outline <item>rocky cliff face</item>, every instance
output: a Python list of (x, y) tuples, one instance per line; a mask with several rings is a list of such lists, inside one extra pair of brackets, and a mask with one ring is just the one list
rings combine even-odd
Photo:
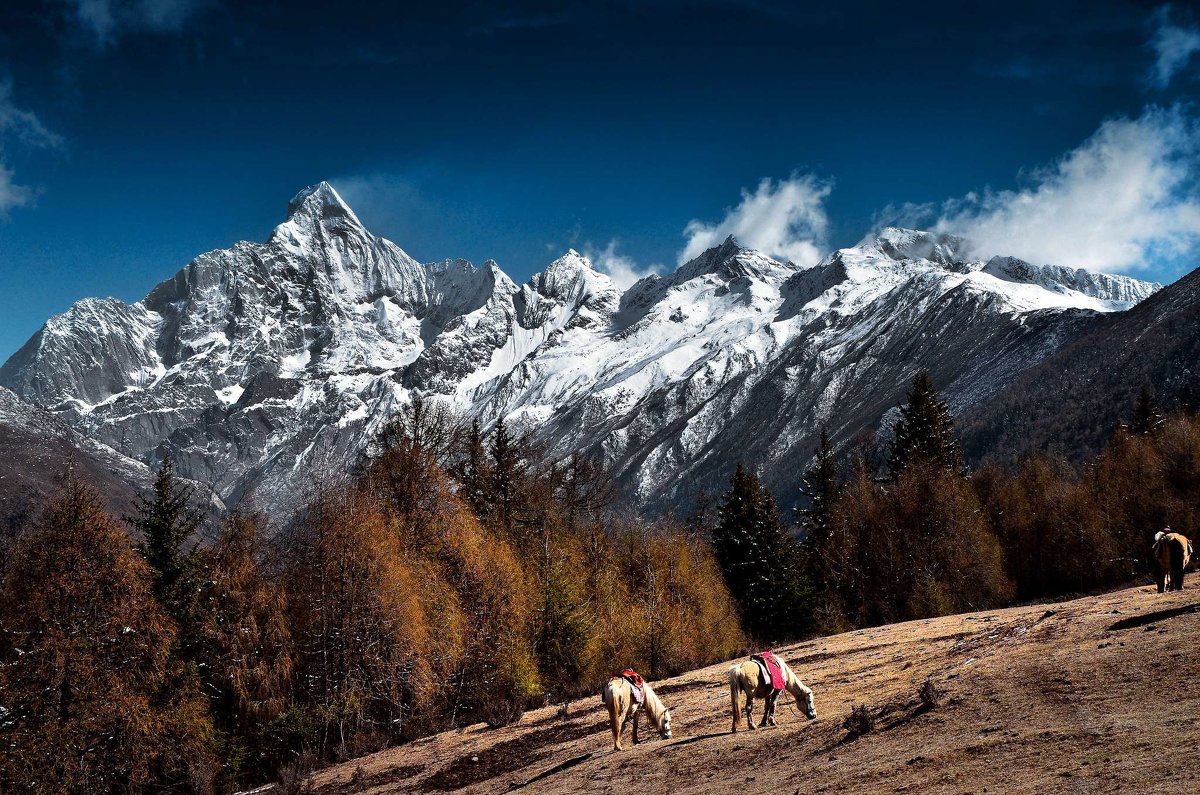
[(323, 182), (298, 194), (269, 240), (203, 254), (136, 304), (87, 299), (51, 320), (0, 369), (0, 384), (51, 409), (81, 433), (139, 461), (152, 463), (169, 450), (183, 473), (210, 484), (230, 505), (249, 496), (266, 509), (287, 512), (323, 473), (347, 469), (382, 422), (415, 394), (444, 399), (489, 427), (501, 418), (526, 426), (554, 456), (581, 449), (605, 459), (637, 502), (651, 506), (684, 505), (703, 490), (719, 490), (739, 458), (755, 463), (785, 498), (823, 425), (840, 441), (880, 422), (918, 368), (930, 369), (957, 408), (974, 404), (1075, 337), (1099, 314), (1128, 308), (1158, 288), (1129, 278), (1030, 265), (1017, 260), (965, 261), (961, 240), (890, 228), (805, 270), (740, 247), (731, 238), (666, 276), (644, 279), (623, 292), (573, 250), (519, 286), (490, 261), (478, 268), (458, 259), (421, 265), (394, 244), (368, 232), (331, 186)]
[[(0, 550), (9, 532), (15, 531), (39, 514), (47, 497), (59, 491), (61, 478), (68, 468), (73, 468), (75, 476), (94, 487), (107, 507), (119, 516), (133, 510), (136, 494), (149, 488), (154, 473), (146, 464), (133, 460), (102, 443), (84, 436), (73, 429), (61, 416), (25, 401), (9, 390), (0, 386)], [(218, 499), (210, 500), (209, 490), (202, 484), (191, 483), (202, 507), (214, 518), (226, 508)], [(214, 529), (210, 523), (204, 531)]]

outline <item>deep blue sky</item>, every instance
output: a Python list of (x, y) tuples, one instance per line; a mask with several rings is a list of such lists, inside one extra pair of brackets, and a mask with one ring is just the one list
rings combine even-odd
[[(323, 178), (343, 187), (366, 224), (424, 261), (459, 255), (477, 262), (492, 257), (520, 281), (568, 247), (601, 250), (610, 240), (637, 263), (674, 265), (690, 219), (715, 223), (762, 179), (808, 173), (833, 187), (823, 205), (829, 224), (821, 243), (833, 248), (857, 242), (888, 206), (943, 202), (981, 189), (1012, 190), (1090, 138), (1107, 118), (1140, 118), (1154, 105), (1191, 120), (1200, 62), (1187, 37), (1197, 21), (1192, 8), (1125, 2), (962, 4), (820, 3), (821, 10), (795, 11), (769, 2), (514, 4), (440, 2), (398, 10), (395, 4), (316, 3), (279, 5), (183, 0), (119, 1), (34, 3), (0, 3), (0, 162), (25, 193), (0, 219), (0, 361), (14, 350), (50, 315), (91, 294), (135, 300), (202, 251), (268, 235), (297, 189)], [(1183, 37), (1167, 81), (1156, 79), (1154, 37), (1166, 20)], [(1190, 251), (1175, 250), (1136, 274), (1170, 281), (1190, 267)]]

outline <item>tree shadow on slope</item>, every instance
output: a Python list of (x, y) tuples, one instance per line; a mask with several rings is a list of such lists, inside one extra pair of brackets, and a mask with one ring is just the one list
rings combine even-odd
[(589, 722), (571, 722), (526, 733), (477, 752), (463, 755), (443, 766), (420, 783), (423, 792), (444, 792), (456, 790), (515, 772), (551, 756), (551, 747), (581, 739), (597, 732), (597, 724)]

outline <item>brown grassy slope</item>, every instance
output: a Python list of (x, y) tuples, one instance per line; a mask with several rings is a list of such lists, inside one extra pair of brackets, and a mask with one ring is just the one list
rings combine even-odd
[[(673, 711), (675, 739), (647, 741), (622, 753), (613, 753), (599, 699), (575, 702), (564, 720), (553, 707), (530, 712), (518, 726), (494, 731), (480, 726), (440, 735), (318, 772), (311, 783), (319, 793), (503, 793), (565, 763), (564, 768), (529, 784), (522, 791), (536, 794), (609, 792), (676, 793), (784, 792), (789, 793), (879, 792), (968, 793), (1131, 792), (1161, 780), (1176, 792), (1200, 791), (1200, 761), (1193, 758), (1200, 741), (1200, 681), (1196, 643), (1200, 638), (1200, 580), (1193, 574), (1187, 591), (1159, 596), (1146, 586), (1054, 605), (1024, 607), (914, 622), (843, 634), (787, 647), (781, 652), (815, 690), (819, 719), (810, 723), (790, 706), (780, 705), (778, 728), (732, 734), (725, 663), (658, 683), (658, 690)], [(854, 704), (868, 704), (877, 717), (875, 731), (853, 739), (841, 725)], [(939, 706), (923, 710), (916, 691), (929, 675), (946, 695)]]

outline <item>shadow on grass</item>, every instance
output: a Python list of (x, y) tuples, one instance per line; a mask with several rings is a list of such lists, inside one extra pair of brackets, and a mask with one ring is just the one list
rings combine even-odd
[(1108, 627), (1108, 631), (1120, 631), (1147, 625), (1159, 621), (1191, 613), (1200, 612), (1200, 604), (1192, 604), (1185, 606), (1151, 612), (1140, 616), (1134, 616), (1117, 621)]

